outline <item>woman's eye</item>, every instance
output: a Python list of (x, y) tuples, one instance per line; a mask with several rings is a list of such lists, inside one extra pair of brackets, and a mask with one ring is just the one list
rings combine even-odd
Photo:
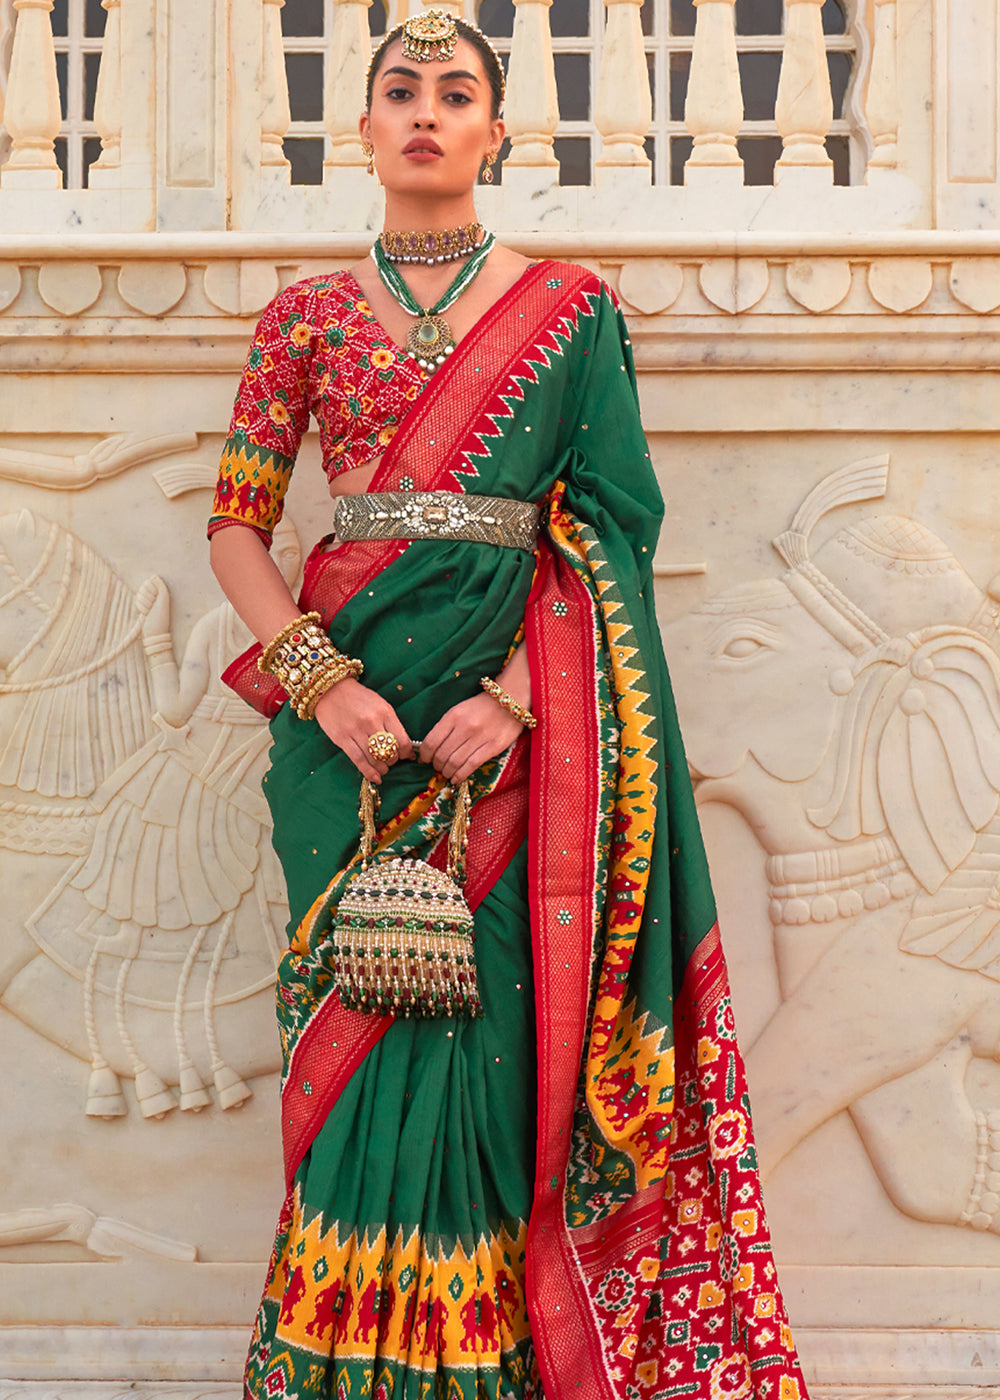
[(454, 92), (447, 94), (446, 100), (457, 105), (463, 105), (468, 103), (472, 100), (465, 92)]
[(735, 638), (729, 642), (723, 650), (722, 654), (733, 659), (745, 659), (759, 652), (764, 649), (762, 643), (750, 637), (744, 636)]
[(404, 100), (411, 95), (410, 90), (403, 87), (396, 87), (386, 91), (386, 96), (389, 100), (396, 101)]

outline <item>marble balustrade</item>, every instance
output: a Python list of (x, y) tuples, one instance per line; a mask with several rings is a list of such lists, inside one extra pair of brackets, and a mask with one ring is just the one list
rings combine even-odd
[[(604, 190), (619, 190), (626, 226), (639, 230), (704, 223), (704, 191), (724, 176), (738, 201), (728, 212), (734, 227), (757, 216), (762, 193), (746, 186), (737, 141), (743, 118), (732, 0), (698, 0), (685, 119), (693, 140), (685, 187), (651, 187), (651, 166), (642, 145), (652, 117), (639, 0), (609, 0), (593, 109), (602, 147), (595, 163), (595, 187), (561, 191), (553, 141), (559, 117), (548, 0), (515, 0), (506, 119), (511, 142), (506, 189), (488, 192), (503, 224), (529, 199), (551, 227), (586, 226)], [(206, 153), (200, 164), (191, 151), (179, 163), (167, 154), (166, 186), (191, 210), (190, 188), (218, 184), (229, 161), (234, 192), (231, 204), (216, 201), (214, 213), (231, 227), (351, 228), (376, 218), (378, 191), (362, 178), (367, 161), (356, 132), (371, 44), (368, 28), (369, 0), (334, 0), (324, 103), (328, 149), (322, 189), (292, 186), (283, 144), (291, 118), (281, 29), (284, 0), (220, 0), (217, 8), (202, 7), (199, 37), (208, 37), (214, 19), (228, 21), (214, 38), (229, 43), (237, 83), (231, 111), (217, 111), (227, 98), (204, 72), (185, 75), (199, 88), (205, 115), (220, 120), (231, 133), (225, 160)], [(775, 115), (784, 146), (774, 179), (785, 187), (775, 226), (802, 222), (788, 208), (808, 195), (819, 223), (849, 219), (859, 228), (912, 223), (920, 196), (898, 169), (897, 7), (908, 0), (877, 0), (869, 53), (860, 54), (872, 148), (868, 187), (860, 193), (832, 189), (832, 164), (823, 146), (832, 122), (831, 84), (818, 0), (789, 0)], [(157, 65), (147, 30), (122, 12), (121, 0), (101, 0), (108, 16), (94, 116), (103, 147), (87, 191), (62, 192), (77, 227), (111, 230), (115, 213), (148, 228), (157, 202), (159, 157), (141, 169), (134, 158), (144, 134), (136, 81), (157, 85)], [(0, 172), (0, 231), (25, 232), (48, 227), (51, 200), (31, 203), (26, 194), (58, 193), (62, 181), (53, 150), (61, 122), (51, 15), (53, 0), (12, 0), (16, 22), (3, 120), (11, 149)], [(191, 0), (167, 9), (161, 0), (137, 0), (167, 31), (168, 61), (174, 58), (174, 30), (187, 24)], [(198, 142), (198, 126), (179, 117), (179, 140)], [(108, 192), (127, 188), (131, 195), (131, 212), (114, 203)], [(168, 112), (187, 98), (173, 95), (169, 73), (165, 91)], [(123, 74), (130, 74), (131, 101), (123, 101)]]

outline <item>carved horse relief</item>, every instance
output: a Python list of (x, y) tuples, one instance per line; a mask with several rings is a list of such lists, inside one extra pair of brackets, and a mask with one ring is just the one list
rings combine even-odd
[[(132, 1078), (143, 1117), (157, 1118), (177, 1107), (197, 1111), (211, 1104), (206, 1075), (222, 1108), (236, 1107), (251, 1094), (243, 1076), (274, 1072), (281, 1062), (271, 1029), (275, 970), (287, 908), (260, 788), (270, 737), (261, 718), (225, 690), (217, 676), (250, 639), (227, 603), (215, 608), (195, 623), (181, 665), (174, 657), (168, 589), (155, 577), (133, 594), (96, 554), (68, 531), (25, 514), (0, 523), (0, 544), (12, 607), (0, 611), (0, 644), (7, 659), (5, 693), (23, 698), (3, 751), (2, 782), (19, 792), (86, 796), (86, 846), (58, 841), (62, 809), (52, 807), (45, 851), (79, 855), (25, 921), (39, 953), (2, 989), (1, 1003), (30, 1027), (92, 1065), (86, 1112), (107, 1119), (128, 1112), (121, 1079)], [(277, 552), (294, 578), (300, 553), (291, 525), (284, 529)]]
[(811, 536), (820, 519), (844, 505), (883, 497), (889, 460), (882, 457), (835, 472), (812, 491), (774, 546), (789, 568), (781, 579), (746, 585), (719, 594), (667, 629), (666, 641), (699, 802), (722, 802), (740, 811), (764, 849), (781, 1002), (747, 1053), (763, 1167), (769, 1170), (820, 1124), (847, 1108), (883, 1187), (898, 1208), (915, 1218), (1000, 1232), (1000, 904), (1000, 610), (997, 595), (976, 585), (944, 543), (918, 521), (898, 516), (866, 516), (814, 550)]

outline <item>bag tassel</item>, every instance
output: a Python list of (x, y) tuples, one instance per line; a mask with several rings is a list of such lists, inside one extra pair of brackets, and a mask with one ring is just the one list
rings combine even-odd
[(473, 918), (463, 891), (471, 803), (467, 781), (459, 786), (455, 799), (455, 811), (449, 834), (446, 873), (419, 859), (394, 857), (371, 860), (376, 835), (377, 791), (367, 780), (362, 781), (360, 811), (362, 868), (351, 878), (340, 901), (331, 931), (334, 979), (342, 1003), (346, 1008), (381, 1015), (393, 1014), (405, 1017), (482, 1017), (475, 963)]

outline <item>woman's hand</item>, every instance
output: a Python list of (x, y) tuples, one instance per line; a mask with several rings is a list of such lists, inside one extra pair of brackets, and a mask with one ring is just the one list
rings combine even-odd
[(451, 782), (461, 782), (484, 763), (505, 751), (521, 734), (523, 726), (490, 696), (482, 693), (460, 703), (449, 709), (420, 744), (420, 761), (431, 764)]
[(381, 696), (351, 676), (334, 684), (320, 699), (315, 708), (315, 718), (331, 741), (343, 750), (364, 777), (377, 785), (390, 768), (389, 763), (373, 761), (367, 750), (368, 737), (377, 732), (385, 731), (395, 735), (399, 748), (398, 759), (411, 759), (415, 757), (413, 745), (395, 711)]

